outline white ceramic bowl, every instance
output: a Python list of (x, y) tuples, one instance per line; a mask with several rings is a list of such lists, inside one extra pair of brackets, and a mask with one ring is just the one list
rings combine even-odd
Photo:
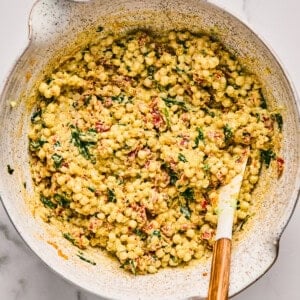
[[(30, 16), (30, 43), (9, 76), (1, 96), (0, 105), (1, 124), (0, 131), (0, 191), (3, 203), (14, 225), (27, 244), (48, 266), (70, 281), (87, 290), (103, 297), (117, 299), (181, 299), (190, 298), (201, 299), (207, 296), (210, 262), (199, 263), (189, 267), (163, 270), (154, 275), (133, 276), (120, 269), (118, 263), (106, 257), (104, 253), (96, 249), (90, 249), (88, 255), (98, 263), (95, 267), (79, 260), (76, 254), (78, 250), (63, 238), (59, 232), (32, 216), (27, 201), (33, 191), (29, 168), (28, 144), (27, 135), (33, 105), (26, 102), (36, 82), (43, 76), (49, 62), (67, 54), (70, 43), (75, 42), (77, 34), (89, 28), (92, 33), (100, 25), (107, 30), (127, 30), (141, 27), (158, 31), (172, 29), (186, 29), (193, 31), (215, 32), (220, 40), (264, 83), (264, 89), (271, 107), (283, 106), (284, 130), (282, 154), (286, 162), (285, 169), (280, 180), (270, 179), (270, 173), (264, 172), (254, 194), (256, 214), (246, 225), (244, 232), (235, 236), (231, 275), (230, 296), (237, 293), (251, 284), (267, 271), (276, 259), (280, 236), (292, 213), (299, 193), (300, 171), (299, 109), (297, 104), (295, 91), (274, 55), (261, 39), (243, 23), (232, 15), (213, 5), (201, 0), (156, 0), (126, 1), (122, 0), (66, 1), (39, 0), (35, 5)], [(64, 260), (49, 242), (58, 246), (69, 259)], [(9, 175), (6, 170), (9, 163), (15, 170), (14, 175)], [(12, 109), (8, 103), (12, 100), (17, 100), (17, 106)], [(24, 189), (24, 181), (28, 186)]]

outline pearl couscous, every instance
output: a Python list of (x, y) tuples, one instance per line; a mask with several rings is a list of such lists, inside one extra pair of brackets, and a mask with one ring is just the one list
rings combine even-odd
[(81, 249), (91, 246), (104, 249), (118, 259), (123, 268), (137, 274), (154, 273), (167, 266), (175, 267), (206, 256), (213, 246), (217, 220), (217, 207), (218, 188), (228, 183), (239, 171), (238, 163), (246, 148), (250, 150), (248, 163), (238, 200), (234, 230), (240, 230), (250, 214), (252, 202), (251, 193), (259, 179), (261, 166), (277, 165), (279, 176), (283, 169), (283, 159), (278, 156), (281, 138), (282, 118), (280, 113), (268, 110), (258, 78), (247, 71), (221, 44), (208, 36), (174, 31), (158, 36), (139, 31), (121, 36), (105, 35), (70, 57), (56, 69), (40, 84), (36, 110), (31, 117), (31, 129), (29, 135), (32, 175), (39, 204), (35, 212), (46, 221), (55, 224), (61, 230), (64, 237)]

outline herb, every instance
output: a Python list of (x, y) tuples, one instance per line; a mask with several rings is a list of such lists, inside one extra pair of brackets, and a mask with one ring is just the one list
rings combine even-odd
[(116, 43), (115, 41), (116, 45), (122, 48), (126, 47), (125, 46), (125, 44), (124, 43), (120, 41), (116, 41)]
[(91, 160), (93, 164), (94, 162), (95, 164), (95, 158), (91, 155), (89, 150), (89, 146), (92, 145), (96, 144), (97, 140), (97, 134), (94, 132), (81, 133), (77, 127), (71, 126), (72, 130), (71, 131), (71, 140), (75, 146), (79, 148), (79, 153), (88, 160)]
[(257, 120), (257, 123), (260, 122), (261, 118), (259, 113), (255, 113), (255, 116)]
[(178, 258), (172, 255), (170, 255), (170, 257), (175, 264), (178, 264)]
[(7, 171), (11, 176), (14, 172), (14, 168), (13, 170), (10, 165), (7, 165)]
[(215, 113), (207, 108), (206, 107), (202, 109), (205, 113), (212, 117), (215, 117)]
[(96, 32), (102, 32), (104, 29), (104, 27), (100, 26), (98, 26), (96, 30)]
[(283, 119), (281, 114), (277, 113), (273, 116), (275, 117), (275, 121), (277, 122), (278, 127), (281, 133), (282, 130), (283, 124)]
[(178, 160), (185, 163), (188, 162), (185, 156), (181, 153), (179, 153), (178, 156)]
[(42, 113), (42, 112), (41, 108), (39, 108), (32, 114), (31, 119), (31, 123), (35, 124), (36, 123), (40, 120)]
[(170, 128), (170, 123), (169, 112), (167, 108), (164, 108), (164, 115), (166, 119), (167, 127)]
[(126, 268), (124, 267), (129, 266), (131, 271), (135, 276), (136, 274), (136, 267), (133, 259), (128, 259), (119, 267), (122, 268)]
[(249, 220), (250, 216), (251, 215), (247, 215), (240, 223), (237, 227), (235, 231), (237, 231), (235, 232), (243, 230), (243, 228), (246, 222)]
[(81, 54), (88, 53), (90, 50), (90, 46), (89, 45), (87, 46), (81, 51), (83, 53)]
[(187, 109), (186, 104), (184, 101), (177, 100), (169, 97), (165, 98), (162, 98), (162, 99), (168, 107), (171, 107), (173, 105), (177, 105), (183, 109), (184, 111), (188, 111), (188, 107)]
[(177, 39), (176, 42), (181, 45), (185, 48), (187, 48), (185, 43), (187, 42), (185, 40), (181, 40)]
[(84, 101), (84, 105), (87, 106), (88, 106), (92, 98), (92, 95), (87, 95), (89, 96), (85, 96)]
[(125, 96), (121, 94), (117, 96), (112, 96), (111, 99), (116, 102), (121, 103), (125, 100)]
[(95, 189), (92, 187), (87, 187), (89, 191), (90, 190), (91, 192), (95, 192)]
[(77, 109), (79, 105), (77, 101), (75, 101), (72, 103), (72, 107), (75, 109)]
[(190, 207), (185, 206), (181, 206), (180, 208), (180, 212), (184, 215), (186, 219), (190, 219), (191, 217), (191, 212), (189, 208)]
[(180, 69), (177, 65), (176, 68), (177, 73), (181, 74), (184, 73), (184, 70)]
[(161, 234), (160, 230), (155, 230), (152, 232), (152, 236), (156, 236), (160, 238), (161, 238)]
[(136, 275), (136, 267), (134, 261), (131, 259), (129, 259), (129, 263), (131, 270), (134, 275)]
[(55, 153), (56, 154), (51, 155), (53, 156), (51, 157), (54, 162), (54, 166), (56, 169), (60, 168), (63, 161), (63, 157)]
[(203, 169), (206, 173), (207, 172), (210, 170), (210, 166), (206, 163), (205, 165), (204, 163)]
[(68, 208), (70, 204), (70, 200), (68, 199), (63, 195), (59, 194), (55, 194), (54, 197), (55, 201), (61, 206), (65, 208)]
[(47, 141), (40, 139), (36, 141), (32, 141), (29, 143), (29, 147), (30, 151), (34, 152), (38, 150), (46, 143), (48, 143)]
[(267, 109), (267, 103), (265, 98), (261, 90), (259, 91), (261, 98), (260, 107), (264, 109)]
[(148, 77), (149, 77), (153, 79), (154, 74), (156, 70), (157, 69), (153, 66), (149, 66), (147, 69), (147, 71)]
[(210, 35), (209, 36), (212, 42), (219, 42), (220, 41), (218, 35), (215, 31), (211, 31)]
[(183, 196), (187, 201), (193, 201), (194, 199), (194, 190), (191, 188), (187, 188), (187, 189), (179, 195)]
[(45, 83), (49, 85), (53, 80), (53, 78), (49, 77), (45, 79)]
[(174, 170), (169, 166), (165, 163), (162, 164), (162, 169), (167, 172), (170, 178), (170, 183), (171, 185), (175, 185), (177, 180), (178, 180), (178, 176)]
[(61, 145), (59, 141), (56, 141), (54, 145), (56, 147), (61, 147)]
[(147, 234), (143, 231), (140, 229), (136, 228), (133, 232), (138, 236), (142, 239), (140, 240), (146, 240), (147, 238)]
[(194, 143), (196, 144), (193, 146), (193, 149), (197, 148), (199, 144), (200, 141), (204, 141), (204, 136), (203, 132), (201, 128), (197, 128), (198, 134), (197, 138), (196, 136)]
[(269, 168), (270, 163), (273, 158), (274, 160), (276, 156), (274, 152), (270, 149), (266, 150), (261, 150), (261, 160), (265, 163), (267, 168)]
[(63, 233), (63, 237), (73, 244), (74, 245), (76, 245), (75, 240), (69, 233)]
[(58, 206), (54, 203), (48, 198), (42, 195), (40, 195), (40, 199), (42, 203), (43, 203), (45, 207), (50, 207), (48, 208), (54, 209)]
[(113, 191), (109, 189), (108, 190), (108, 202), (116, 203), (117, 201), (114, 191)]
[(225, 143), (228, 144), (232, 138), (233, 135), (232, 130), (229, 126), (227, 123), (223, 129), (225, 139)]
[(92, 144), (96, 144), (96, 143), (98, 140), (97, 131), (95, 129), (91, 128), (85, 133), (80, 133), (79, 137), (81, 141), (82, 142)]
[(156, 86), (160, 92), (166, 92), (167, 91), (166, 87), (165, 87), (161, 85), (156, 81)]
[(95, 262), (88, 259), (83, 256), (81, 252), (80, 253), (76, 255), (82, 260), (90, 264), (95, 266), (97, 264)]

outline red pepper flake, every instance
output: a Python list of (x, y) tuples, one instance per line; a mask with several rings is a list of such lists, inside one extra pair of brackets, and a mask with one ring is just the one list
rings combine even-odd
[(132, 151), (128, 153), (128, 157), (133, 160), (134, 159), (135, 159), (140, 149), (140, 146), (137, 147)]
[(208, 202), (205, 198), (201, 203), (201, 205), (202, 209), (206, 209), (208, 204)]
[(279, 178), (282, 174), (284, 169), (284, 159), (280, 157), (279, 156), (276, 160), (277, 164), (277, 174)]
[(220, 79), (223, 75), (222, 71), (217, 71), (214, 73), (214, 77), (217, 79)]
[(209, 232), (204, 232), (202, 235), (202, 239), (207, 240), (209, 240), (212, 236), (213, 235)]
[(189, 143), (189, 135), (183, 135), (181, 136), (182, 138), (179, 143), (180, 146), (187, 148)]
[(202, 77), (201, 77), (197, 74), (193, 74), (193, 79), (198, 85), (202, 85), (205, 81), (206, 80)]
[(95, 128), (98, 133), (106, 132), (110, 130), (111, 126), (107, 125), (100, 121), (99, 121), (95, 123)]
[(152, 114), (152, 118), (154, 127), (158, 129), (159, 128), (164, 124), (164, 120), (162, 116), (158, 110), (157, 109), (153, 109), (151, 113)]
[(62, 164), (62, 168), (63, 167), (69, 168), (69, 166), (68, 162), (63, 162)]
[(273, 130), (273, 126), (274, 122), (273, 121), (270, 117), (266, 116), (262, 116), (262, 118), (264, 122), (266, 128), (270, 130)]

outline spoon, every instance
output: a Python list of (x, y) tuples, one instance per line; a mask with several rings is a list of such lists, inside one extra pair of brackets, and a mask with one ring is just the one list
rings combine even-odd
[(207, 300), (226, 300), (228, 298), (230, 267), (232, 242), (232, 232), (233, 222), (237, 199), (239, 194), (248, 158), (248, 148), (239, 161), (241, 168), (240, 173), (233, 178), (230, 183), (224, 186), (219, 189), (218, 210), (218, 221), (216, 233), (216, 241), (214, 245), (213, 252), (212, 263), (208, 296)]

